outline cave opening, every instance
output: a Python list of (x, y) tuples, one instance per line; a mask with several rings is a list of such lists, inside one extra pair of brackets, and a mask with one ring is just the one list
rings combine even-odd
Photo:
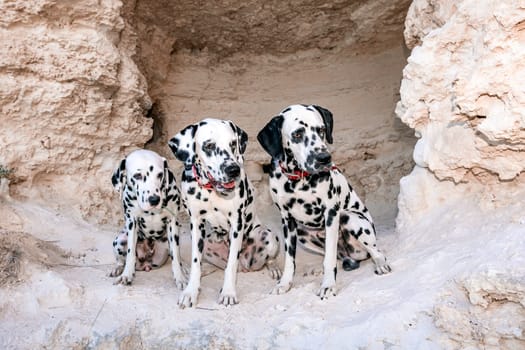
[(394, 110), (399, 97), (399, 89), (407, 54), (403, 39), (403, 24), (410, 1), (403, 0), (393, 3), (383, 0), (341, 1), (335, 2), (310, 0), (296, 3), (244, 1), (214, 2), (137, 0), (126, 17), (136, 30), (138, 51), (135, 61), (148, 82), (148, 92), (154, 104), (150, 114), (154, 120), (154, 136), (147, 146), (166, 156), (174, 167), (178, 166), (166, 145), (169, 138), (187, 125), (207, 117), (231, 119), (249, 134), (249, 144), (245, 157), (248, 174), (262, 194), (260, 200), (266, 201), (262, 165), (270, 160), (256, 141), (256, 135), (265, 123), (287, 106), (296, 103), (316, 104), (331, 110), (334, 115), (334, 142), (331, 148), (335, 162), (367, 204), (377, 220), (393, 224), (396, 213), (400, 178), (409, 173), (413, 167), (412, 152), (416, 141), (412, 131), (395, 117)]

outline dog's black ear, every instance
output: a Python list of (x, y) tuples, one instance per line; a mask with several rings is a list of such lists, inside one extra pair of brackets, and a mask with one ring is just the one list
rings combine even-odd
[(169, 183), (169, 178), (168, 180), (169, 172), (169, 168), (167, 160), (163, 158), (163, 179), (162, 188), (165, 189), (168, 187)]
[(236, 132), (238, 136), (238, 140), (239, 148), (241, 154), (244, 154), (246, 150), (248, 142), (248, 134), (242, 129), (240, 127), (236, 126)]
[(194, 137), (198, 126), (197, 124), (193, 124), (186, 127), (168, 141), (168, 145), (170, 149), (176, 158), (177, 159), (185, 163), (185, 166), (191, 166), (195, 161), (195, 149)]
[(246, 132), (234, 123), (231, 121), (227, 121), (230, 127), (235, 133), (237, 136), (240, 154), (244, 154), (245, 151), (247, 146), (248, 140), (248, 136)]
[(119, 165), (115, 170), (112, 175), (111, 181), (115, 191), (119, 192), (119, 193), (124, 189), (126, 180), (126, 158), (125, 158), (120, 161)]
[(273, 159), (282, 159), (283, 155), (283, 150), (281, 136), (281, 132), (283, 121), (283, 115), (279, 115), (272, 118), (261, 131), (257, 134), (257, 139), (265, 151), (271, 155)]
[(316, 105), (312, 105), (319, 113), (321, 115), (325, 125), (326, 131), (326, 139), (329, 144), (333, 144), (332, 130), (333, 132), (333, 115), (329, 110), (322, 107)]
[(170, 184), (172, 184), (175, 180), (175, 178), (170, 168), (166, 159), (164, 159), (164, 177), (162, 187), (163, 185), (163, 189), (167, 190), (170, 188)]

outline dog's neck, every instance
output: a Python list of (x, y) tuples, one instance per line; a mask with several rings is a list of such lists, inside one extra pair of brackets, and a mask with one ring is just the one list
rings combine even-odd
[(306, 177), (310, 175), (310, 173), (306, 171), (301, 169), (297, 163), (297, 162), (293, 156), (291, 156), (285, 152), (282, 160), (276, 160), (276, 167), (280, 168), (281, 172), (286, 176), (287, 176), (289, 180), (293, 181), (297, 181)]

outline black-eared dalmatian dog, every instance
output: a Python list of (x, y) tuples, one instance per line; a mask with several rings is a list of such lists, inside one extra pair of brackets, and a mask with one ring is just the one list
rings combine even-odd
[(272, 158), (269, 172), (271, 195), (281, 214), (285, 244), (285, 265), (282, 277), (272, 293), (280, 294), (287, 292), (291, 287), (295, 269), (295, 257), (297, 240), (307, 249), (324, 255), (323, 269), (325, 274), (318, 295), (323, 299), (336, 294), (337, 257), (342, 258), (344, 270), (351, 270), (359, 267), (359, 261), (371, 256), (376, 266), (375, 271), (378, 275), (392, 271), (385, 258), (376, 245), (375, 229), (370, 213), (349, 184), (342, 173), (334, 166), (325, 142), (333, 143), (332, 134), (333, 122), (332, 113), (326, 109), (315, 105), (292, 105), (285, 109), (268, 123), (259, 133), (257, 138), (264, 149)]
[(244, 160), (243, 155), (247, 145), (248, 138), (246, 133), (231, 121), (212, 119), (205, 119), (200, 122), (187, 126), (169, 141), (169, 146), (177, 159), (184, 162), (185, 167), (182, 174), (181, 191), (185, 204), (190, 216), (192, 244), (192, 261), (189, 282), (178, 301), (181, 308), (195, 306), (198, 298), (201, 274), (201, 260), (203, 255), (210, 262), (225, 269), (224, 283), (219, 296), (219, 303), (227, 306), (237, 303), (236, 284), (236, 276), (239, 260), (243, 271), (256, 271), (266, 265), (274, 278), (280, 278), (280, 273), (273, 260), (279, 253), (279, 243), (276, 235), (261, 225), (254, 208), (254, 190), (245, 172), (243, 165)]
[[(137, 246), (143, 251), (150, 240), (159, 240), (158, 247), (167, 240), (169, 244), (169, 252), (172, 259), (172, 270), (176, 285), (179, 289), (183, 289), (186, 279), (182, 270), (179, 248), (179, 224), (177, 220), (177, 215), (180, 209), (180, 196), (173, 173), (169, 168), (166, 160), (153, 151), (145, 150), (137, 150), (130, 153), (126, 158), (122, 160), (112, 176), (112, 183), (116, 191), (120, 192), (125, 219), (124, 232), (119, 234), (114, 242), (114, 248), (116, 256), (125, 255), (125, 264), (120, 263), (117, 257), (117, 267), (109, 276), (118, 277), (114, 283), (131, 284), (136, 270)], [(125, 240), (127, 249), (125, 254), (119, 254), (119, 250), (123, 249)], [(154, 250), (157, 244), (153, 244)]]

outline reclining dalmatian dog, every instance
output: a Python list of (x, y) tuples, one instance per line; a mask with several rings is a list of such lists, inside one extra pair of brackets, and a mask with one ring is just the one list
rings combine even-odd
[[(124, 212), (125, 224), (123, 231), (118, 235), (114, 242), (114, 249), (117, 260), (117, 266), (109, 275), (116, 278), (115, 284), (131, 284), (137, 267), (147, 269), (143, 262), (161, 264), (165, 258), (163, 243), (168, 239), (169, 247), (169, 254), (172, 258), (172, 272), (177, 287), (181, 290), (186, 282), (186, 277), (183, 273), (180, 257), (179, 244), (179, 224), (177, 220), (177, 215), (180, 209), (180, 196), (174, 175), (169, 168), (166, 160), (153, 151), (145, 150), (135, 150), (122, 160), (114, 172), (111, 180), (114, 187), (120, 194)], [(139, 259), (145, 258), (137, 264), (137, 254)]]
[(377, 248), (375, 227), (369, 212), (340, 171), (334, 166), (325, 142), (332, 143), (333, 116), (331, 112), (324, 108), (313, 105), (293, 105), (288, 107), (270, 121), (259, 133), (257, 138), (264, 149), (272, 158), (269, 173), (269, 181), (272, 198), (280, 211), (285, 241), (285, 265), (282, 277), (272, 292), (278, 294), (285, 293), (290, 289), (295, 271), (295, 258), (297, 239), (305, 248), (324, 255), (323, 268), (324, 273), (321, 287), (317, 294), (323, 299), (336, 294), (337, 257), (342, 258), (344, 270), (352, 270), (359, 267), (359, 261), (371, 256), (374, 263), (376, 274), (384, 274), (391, 271), (385, 257)]
[(274, 278), (280, 278), (280, 273), (273, 259), (278, 255), (279, 249), (278, 237), (268, 229), (262, 226), (256, 214), (254, 204), (254, 190), (245, 172), (243, 165), (244, 160), (243, 155), (247, 145), (248, 138), (246, 133), (236, 125), (230, 121), (209, 118), (188, 126), (172, 138), (168, 144), (176, 158), (184, 163), (181, 185), (181, 192), (190, 217), (190, 223), (192, 243), (192, 255), (191, 270), (188, 284), (179, 299), (180, 308), (196, 306), (199, 291), (201, 274), (201, 262), (203, 255), (210, 262), (225, 269), (224, 282), (217, 302), (226, 306), (238, 303), (236, 289), (236, 277), (239, 261), (243, 271), (254, 271), (266, 266)]

